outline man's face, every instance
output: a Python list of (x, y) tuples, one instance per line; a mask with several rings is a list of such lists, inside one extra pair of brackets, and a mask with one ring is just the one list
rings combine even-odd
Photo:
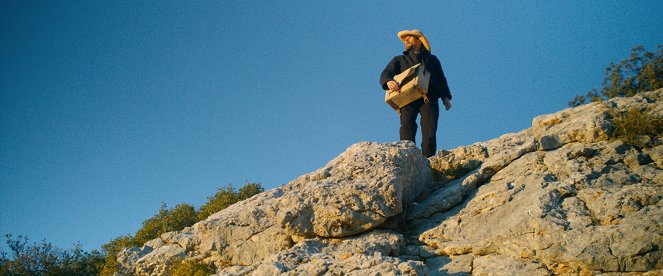
[(413, 36), (409, 35), (411, 36), (407, 36), (404, 38), (405, 50), (408, 51), (414, 49), (420, 49), (421, 43), (421, 41), (417, 38), (414, 36)]

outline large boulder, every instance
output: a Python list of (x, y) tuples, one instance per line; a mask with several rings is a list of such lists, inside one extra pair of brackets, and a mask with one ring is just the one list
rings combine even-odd
[(361, 143), (353, 145), (344, 153), (319, 170), (296, 179), (284, 187), (284, 191), (291, 191), (279, 199), (280, 210), (278, 214), (277, 221), (281, 228), (289, 234), (299, 236), (342, 237), (365, 232), (383, 223), (389, 218), (400, 214), (431, 181), (432, 176), (429, 163), (411, 141), (385, 144)]

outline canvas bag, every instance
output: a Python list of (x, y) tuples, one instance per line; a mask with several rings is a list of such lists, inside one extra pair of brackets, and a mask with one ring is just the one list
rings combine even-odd
[(399, 113), (401, 108), (412, 102), (417, 100), (423, 97), (425, 102), (429, 103), (427, 92), (430, 79), (430, 72), (424, 67), (422, 63), (419, 63), (407, 69), (398, 75), (394, 76), (394, 80), (398, 82), (400, 89), (396, 91), (386, 90), (385, 98), (385, 102), (391, 107)]

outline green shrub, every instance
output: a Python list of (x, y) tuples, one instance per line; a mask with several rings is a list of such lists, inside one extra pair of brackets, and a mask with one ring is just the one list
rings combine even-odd
[(15, 239), (10, 235), (5, 235), (7, 244), (11, 251), (11, 255), (5, 252), (0, 252), (0, 275), (97, 275), (103, 265), (103, 257), (101, 253), (97, 251), (87, 252), (82, 249), (80, 244), (76, 244), (73, 250), (62, 250), (55, 247), (50, 243), (44, 241), (40, 244), (34, 243), (30, 245), (27, 237), (19, 236)]
[(241, 201), (250, 198), (255, 195), (264, 192), (264, 188), (259, 184), (261, 183), (247, 183), (239, 190), (237, 196), (238, 201)]
[(175, 265), (171, 268), (171, 272), (172, 272), (174, 276), (207, 276), (215, 273), (215, 269), (211, 266), (205, 263), (200, 260), (185, 260), (180, 263)]
[(117, 256), (124, 248), (131, 247), (139, 247), (148, 241), (154, 239), (167, 232), (181, 230), (186, 227), (193, 225), (197, 221), (195, 208), (188, 204), (178, 204), (175, 208), (169, 209), (163, 202), (157, 214), (143, 222), (143, 226), (138, 230), (135, 236), (128, 235), (119, 237), (102, 246), (105, 256), (104, 262), (99, 275), (113, 275), (117, 268)]
[(237, 202), (237, 196), (232, 184), (228, 184), (227, 188), (219, 188), (217, 192), (213, 196), (208, 198), (207, 202), (200, 206), (197, 216), (198, 220), (204, 220), (210, 215), (224, 209)]
[(167, 209), (166, 204), (162, 204), (158, 214), (151, 218), (143, 222), (142, 228), (138, 230), (135, 236), (131, 241), (131, 243), (141, 245), (150, 240), (157, 238), (162, 234), (168, 232), (181, 230), (197, 222), (196, 212), (194, 207), (185, 203), (183, 204), (178, 204), (174, 209)]
[(602, 86), (600, 91), (593, 89), (583, 96), (579, 95), (567, 104), (572, 107), (581, 105), (589, 101), (593, 102), (618, 97), (629, 97), (641, 92), (653, 91), (657, 89), (663, 87), (663, 44), (658, 46), (658, 52), (649, 52), (642, 46), (637, 46), (632, 49), (630, 58), (617, 63), (611, 63), (605, 70), (605, 76), (602, 82)]
[[(260, 183), (246, 183), (239, 191), (235, 191), (231, 183), (225, 188), (219, 188), (218, 192), (212, 197), (208, 197), (208, 201), (203, 204), (197, 212), (193, 206), (185, 203), (177, 205), (174, 209), (168, 209), (166, 205), (162, 204), (158, 213), (151, 218), (143, 222), (143, 226), (136, 232), (135, 236), (128, 235), (119, 237), (102, 246), (105, 256), (104, 263), (100, 275), (113, 275), (117, 268), (117, 254), (126, 247), (139, 247), (148, 241), (157, 238), (162, 234), (168, 232), (181, 230), (198, 222), (205, 219), (212, 214), (222, 210), (235, 203), (253, 196), (264, 191)], [(186, 264), (186, 267), (194, 265), (192, 264)], [(184, 275), (194, 275), (192, 274), (181, 274)]]
[(216, 194), (212, 197), (208, 197), (208, 201), (201, 206), (197, 215), (198, 220), (204, 220), (210, 215), (222, 210), (237, 202), (244, 200), (264, 191), (264, 190), (259, 183), (246, 183), (240, 190), (236, 192), (231, 183), (225, 188), (219, 188)]
[[(0, 252), (0, 275), (113, 275), (117, 269), (117, 255), (126, 247), (140, 247), (147, 241), (157, 238), (163, 233), (181, 230), (237, 202), (251, 197), (264, 191), (259, 183), (246, 183), (239, 191), (235, 191), (230, 183), (226, 188), (222, 188), (196, 211), (193, 206), (185, 203), (179, 204), (174, 208), (168, 209), (166, 204), (162, 204), (157, 214), (143, 222), (142, 227), (136, 232), (135, 236), (130, 235), (120, 236), (101, 246), (103, 254), (95, 250), (91, 252), (86, 252), (81, 249), (81, 245), (77, 244), (73, 250), (61, 250), (44, 241), (40, 244), (29, 244), (27, 237), (19, 236), (15, 239), (10, 235), (6, 235), (8, 245), (11, 251), (11, 255), (5, 252)], [(173, 268), (174, 275), (208, 275), (214, 273), (214, 268), (199, 261), (185, 261)]]
[[(90, 252), (83, 251), (79, 243), (72, 250), (62, 250), (43, 240), (41, 244), (29, 244), (28, 237), (20, 236), (14, 238), (10, 235), (5, 235), (10, 253), (0, 251), (0, 275), (113, 275), (117, 269), (117, 255), (126, 247), (140, 247), (147, 241), (157, 238), (163, 233), (181, 230), (237, 202), (251, 197), (264, 191), (259, 183), (248, 183), (236, 192), (230, 184), (225, 189), (221, 188), (213, 197), (209, 197), (207, 202), (203, 204), (198, 212), (191, 205), (184, 203), (170, 209), (163, 203), (157, 214), (143, 222), (142, 227), (136, 232), (135, 236), (127, 235), (118, 237), (103, 245), (102, 252), (94, 250)], [(199, 261), (185, 261), (173, 267), (175, 275), (208, 275), (214, 273), (214, 268)]]
[(118, 237), (106, 244), (102, 245), (102, 250), (105, 256), (104, 263), (99, 275), (106, 276), (112, 276), (116, 272), (118, 263), (117, 262), (117, 254), (125, 248), (130, 247), (136, 247), (141, 245), (136, 243), (131, 235), (124, 236)]
[(640, 148), (648, 146), (648, 142), (663, 135), (663, 119), (655, 115), (648, 113), (636, 108), (632, 108), (622, 112), (615, 111), (613, 108), (609, 112), (614, 122), (614, 127), (611, 138), (623, 141), (625, 144)]

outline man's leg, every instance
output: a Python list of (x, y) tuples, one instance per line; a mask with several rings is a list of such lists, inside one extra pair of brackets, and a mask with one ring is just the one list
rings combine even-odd
[(433, 99), (429, 103), (421, 105), (420, 109), (421, 117), (422, 143), (422, 152), (424, 156), (429, 157), (435, 155), (436, 151), (436, 134), (439, 115), (439, 106), (438, 99)]
[(419, 105), (417, 101), (409, 104), (405, 106), (400, 109), (400, 140), (409, 140), (415, 142), (415, 140), (417, 129), (416, 119), (419, 112)]

